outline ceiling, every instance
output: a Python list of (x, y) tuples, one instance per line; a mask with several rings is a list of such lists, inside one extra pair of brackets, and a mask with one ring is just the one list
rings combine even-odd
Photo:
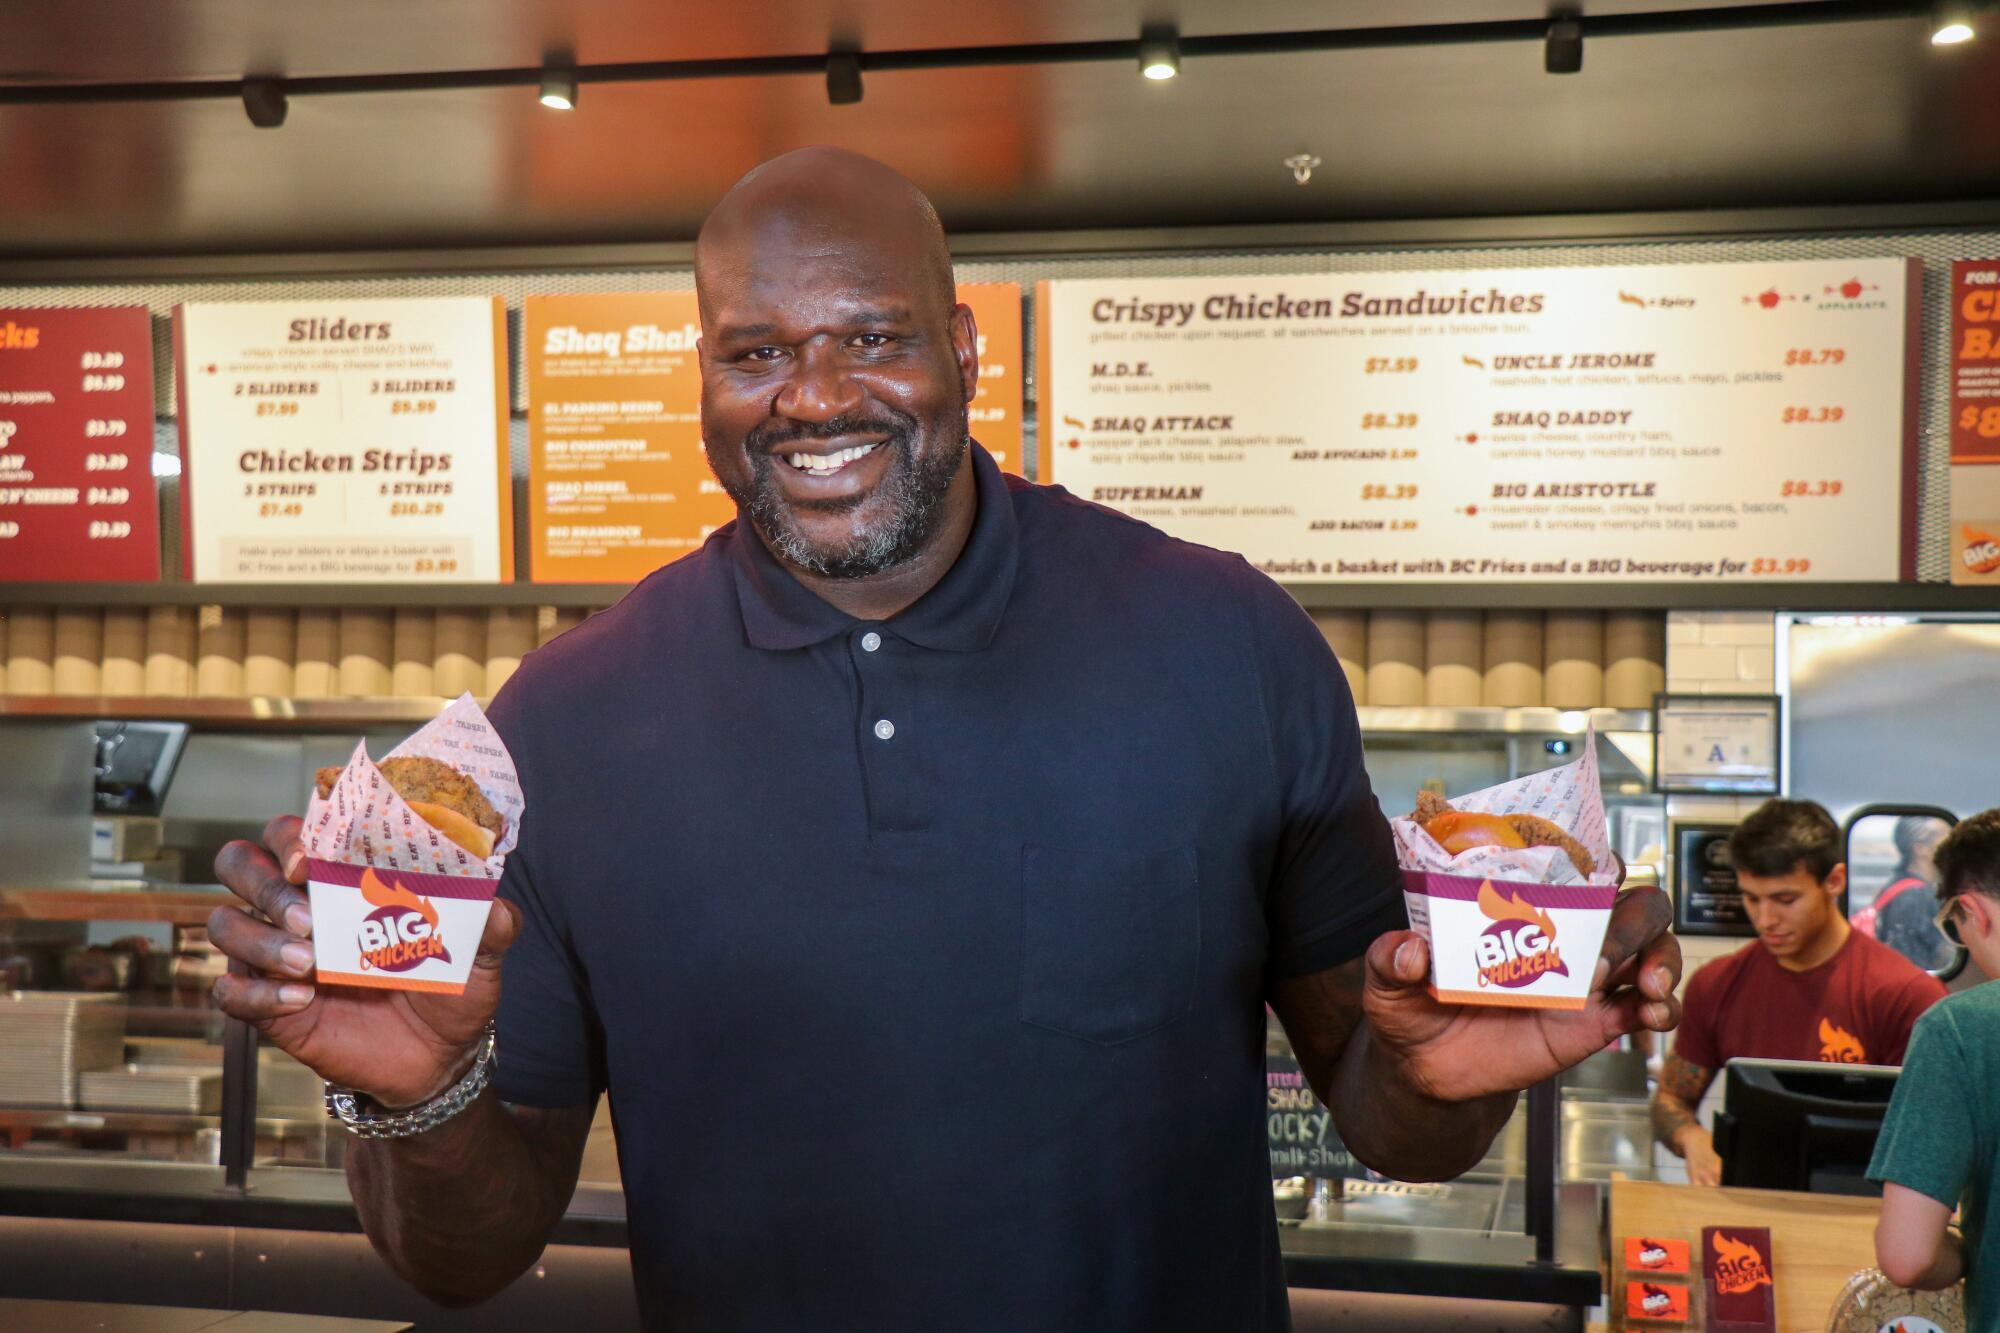
[[(1591, 38), (1581, 75), (1547, 76), (1538, 42), (1192, 58), (1174, 81), (1150, 84), (1125, 62), (868, 73), (863, 103), (834, 108), (814, 75), (583, 86), (576, 112), (548, 112), (528, 89), (295, 96), (282, 129), (255, 130), (235, 100), (0, 106), (0, 258), (686, 240), (733, 178), (767, 156), (808, 143), (840, 143), (889, 160), (927, 188), (954, 232), (1830, 205), (2000, 198), (2000, 33), (1951, 51), (1928, 46), (1923, 22), (1906, 18), (1739, 31)], [(1020, 0), (974, 5), (937, 0), (766, 0), (723, 8), (647, 0), (96, 0), (0, 0), (0, 83), (141, 82), (529, 67), (563, 50), (581, 64), (822, 53), (834, 42), (876, 51), (1134, 38), (1144, 21), (1172, 21), (1191, 36), (1541, 17), (1547, 5), (1501, 0)], [(1282, 159), (1305, 150), (1324, 160), (1307, 185), (1295, 184)], [(1666, 10), (1670, 4), (1599, 0), (1589, 17)]]

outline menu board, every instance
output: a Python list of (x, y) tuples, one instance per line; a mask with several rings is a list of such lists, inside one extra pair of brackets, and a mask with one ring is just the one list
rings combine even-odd
[(1318, 1099), (1294, 1057), (1266, 1050), (1267, 1103), (1267, 1139), (1272, 1178), (1360, 1176), (1364, 1172), (1344, 1145), (1327, 1107)]
[(160, 574), (156, 491), (151, 466), (154, 415), (150, 317), (144, 307), (0, 309), (0, 579), (16, 581), (149, 581)]
[(1683, 266), (1094, 280), (1045, 282), (1040, 299), (1042, 476), (1190, 540), (1241, 552), (1275, 578), (1296, 581), (1886, 581), (1915, 575), (1914, 259)]
[(499, 298), (455, 297), (187, 304), (175, 310), (186, 569), (191, 580), (239, 582), (509, 582), (513, 568), (505, 313)]
[(529, 493), (530, 575), (536, 582), (632, 582), (699, 546), (714, 529), (735, 516), (735, 506), (714, 478), (703, 452), (700, 421), (699, 314), (694, 292), (532, 296), (524, 304), (524, 340), (529, 399)]
[(2000, 261), (1960, 261), (1953, 264), (1950, 370), (1951, 574), (1953, 583), (2000, 585)]
[(979, 383), (968, 413), (972, 436), (991, 453), (1002, 470), (1019, 474), (1022, 470), (1024, 385), (1023, 366), (1023, 323), (1020, 288), (1014, 283), (961, 284), (956, 288), (959, 301), (971, 308), (978, 331)]

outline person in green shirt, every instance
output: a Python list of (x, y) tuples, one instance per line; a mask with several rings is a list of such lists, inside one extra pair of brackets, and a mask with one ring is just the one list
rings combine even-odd
[[(2000, 1333), (2000, 1100), (2000, 985), (1990, 981), (1937, 1003), (1917, 1022), (1867, 1175), (1884, 1184), (1883, 1205), (1875, 1236), (1878, 1265), (1889, 1279), (1907, 1288), (1940, 1289), (1966, 1278), (1968, 1333)], [(1988, 978), (2000, 978), (2000, 808), (1961, 822), (1936, 850), (1940, 930), (1964, 946)], [(1964, 1231), (1950, 1225), (1956, 1208)]]

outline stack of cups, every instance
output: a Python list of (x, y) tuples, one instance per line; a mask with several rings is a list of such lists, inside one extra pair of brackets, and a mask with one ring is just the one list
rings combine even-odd
[(483, 696), (487, 629), (484, 611), (461, 608), (440, 608), (436, 613), (434, 673), (433, 685), (438, 695), (449, 699), (466, 692)]
[(1544, 626), (1541, 612), (1489, 611), (1485, 615), (1484, 674), (1480, 699), (1485, 706), (1509, 708), (1542, 706), (1544, 699)]
[(246, 624), (243, 610), (215, 605), (205, 605), (199, 608), (196, 624), (196, 651), (195, 694), (200, 697), (241, 697), (245, 694), (244, 663), (246, 652)]
[(391, 689), (397, 697), (433, 697), (439, 694), (434, 684), (435, 649), (435, 625), (433, 613), (426, 609), (401, 608), (394, 613), (393, 636), (393, 661)]
[(1545, 697), (1548, 705), (1560, 709), (1586, 709), (1604, 706), (1603, 638), (1603, 615), (1596, 611), (1552, 611), (1547, 614), (1545, 634)]
[(144, 694), (157, 697), (186, 698), (194, 693), (196, 630), (193, 608), (172, 605), (150, 607), (146, 616)]
[(54, 617), (53, 692), (60, 695), (96, 695), (101, 693), (101, 666), (103, 650), (103, 613), (96, 608), (58, 607)]
[(303, 699), (325, 699), (339, 696), (338, 613), (328, 608), (304, 607), (297, 612), (293, 693)]
[(103, 650), (100, 685), (101, 694), (114, 697), (136, 697), (146, 693), (147, 638), (147, 616), (144, 610), (137, 608), (114, 607), (105, 609), (103, 624)]
[(46, 695), (54, 692), (54, 643), (55, 617), (50, 609), (38, 607), (15, 607), (10, 615), (7, 645), (7, 684), (10, 692), (19, 695)]
[(1371, 706), (1420, 706), (1425, 700), (1425, 622), (1422, 613), (1396, 610), (1376, 610), (1369, 615), (1367, 644), (1368, 648), (1367, 689)]
[(1482, 696), (1482, 615), (1476, 611), (1432, 611), (1428, 617), (1425, 645), (1425, 704), (1434, 707), (1471, 707), (1480, 705)]

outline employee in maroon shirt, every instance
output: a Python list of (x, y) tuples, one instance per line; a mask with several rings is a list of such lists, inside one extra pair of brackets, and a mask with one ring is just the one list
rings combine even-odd
[(1846, 880), (1841, 833), (1826, 809), (1814, 802), (1774, 799), (1757, 808), (1733, 833), (1728, 846), (1756, 941), (1699, 969), (1686, 984), (1684, 1017), (1652, 1104), (1657, 1138), (1685, 1159), (1692, 1184), (1718, 1185), (1722, 1167), (1710, 1135), (1698, 1122), (1694, 1110), (1722, 1064), (1735, 1057), (1900, 1065), (1916, 1018), (1946, 994), (1941, 983), (1883, 944), (1850, 926), (1838, 908)]

